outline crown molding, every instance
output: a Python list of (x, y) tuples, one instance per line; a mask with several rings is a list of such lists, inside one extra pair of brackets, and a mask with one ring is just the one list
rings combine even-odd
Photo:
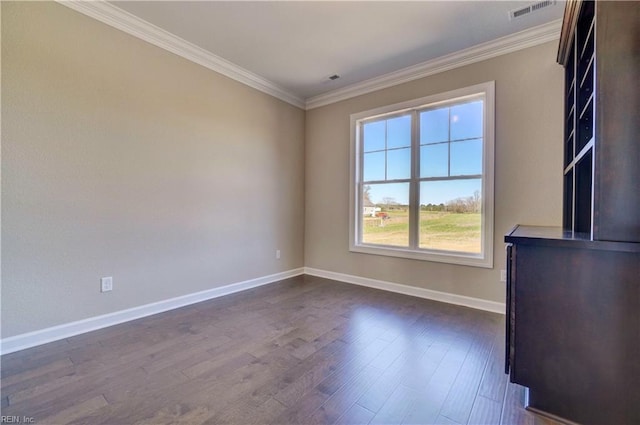
[(260, 91), (300, 108), (309, 110), (442, 72), (559, 39), (561, 30), (562, 20), (560, 19), (482, 44), (361, 82), (305, 99), (294, 94), (272, 82), (202, 48), (133, 15), (103, 0), (88, 1), (82, 0), (55, 0), (60, 4), (129, 34)]
[(92, 1), (72, 0), (55, 0), (60, 4), (145, 41), (230, 78), (300, 108), (305, 108), (304, 100), (272, 82), (226, 60), (173, 34), (135, 16), (103, 0)]
[(534, 46), (559, 39), (562, 22), (562, 18), (554, 21), (466, 49), (409, 67), (309, 98), (306, 101), (305, 109), (309, 110), (404, 83), (435, 74)]

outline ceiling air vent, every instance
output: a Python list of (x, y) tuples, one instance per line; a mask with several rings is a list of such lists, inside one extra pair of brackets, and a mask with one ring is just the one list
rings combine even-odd
[(509, 11), (509, 19), (516, 19), (529, 14), (540, 10), (546, 7), (554, 5), (556, 2), (556, 0), (545, 0), (538, 2), (534, 3), (522, 8), (517, 9)]

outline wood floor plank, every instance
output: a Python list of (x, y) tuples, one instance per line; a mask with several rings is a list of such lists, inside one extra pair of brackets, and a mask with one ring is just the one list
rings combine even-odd
[(427, 349), (421, 356), (407, 361), (402, 378), (403, 385), (418, 390), (423, 388), (430, 380), (449, 350), (451, 345), (436, 342)]
[[(394, 363), (398, 357), (400, 357), (407, 348), (405, 345), (398, 343), (393, 343), (388, 345), (371, 361), (370, 365), (377, 368), (381, 370), (386, 370), (390, 365)], [(385, 340), (384, 336), (379, 339)]]
[(109, 425), (118, 424), (280, 424), (430, 424), (516, 424), (549, 425), (554, 423), (522, 408), (523, 388), (509, 383), (503, 372), (504, 316), (309, 276), (297, 277), (14, 353), (1, 356), (0, 400), (3, 414), (33, 417), (37, 423)]
[(208, 350), (219, 345), (207, 339), (203, 339), (192, 343), (179, 344), (160, 353), (153, 354), (147, 357), (147, 361), (141, 367), (149, 374), (159, 373), (168, 369), (175, 370), (184, 370), (197, 364), (211, 359), (212, 357)]
[(361, 396), (357, 402), (360, 406), (376, 414), (399, 385), (400, 385), (402, 376), (399, 370), (388, 369), (382, 374), (378, 380), (373, 383), (365, 393)]
[(269, 423), (282, 414), (286, 410), (285, 406), (273, 398), (269, 398), (263, 403), (257, 406), (247, 407), (252, 404), (248, 397), (242, 397), (228, 404), (208, 419), (206, 423), (218, 425), (219, 424), (245, 424), (245, 425)]
[(340, 338), (340, 337), (344, 332), (347, 325), (341, 324), (336, 326), (321, 334), (314, 339), (303, 344), (290, 353), (299, 359), (303, 360)]
[(380, 375), (380, 370), (370, 366), (364, 366), (357, 375), (353, 377), (336, 391), (314, 412), (306, 419), (305, 423), (311, 425), (334, 424), (357, 400)]
[(349, 408), (335, 423), (338, 425), (365, 425), (369, 424), (375, 415), (375, 413), (370, 411), (356, 403)]
[[(318, 384), (317, 388), (321, 391), (329, 395), (333, 394), (343, 386), (351, 381), (354, 377), (359, 375), (362, 370), (368, 367), (372, 361), (390, 342), (380, 339), (376, 339), (364, 349), (359, 351), (357, 355), (352, 356), (348, 362), (344, 363), (332, 374)], [(381, 374), (380, 369), (375, 369), (379, 371), (378, 374)]]
[[(363, 395), (358, 401), (358, 404), (370, 411), (377, 413), (394, 391), (401, 383), (406, 386), (406, 382), (410, 381), (414, 382), (413, 377), (420, 376), (424, 372), (423, 363), (425, 359), (434, 372), (439, 362), (432, 362), (429, 358), (423, 355), (433, 346), (423, 346), (417, 344), (402, 347), (401, 353), (390, 365), (386, 366), (382, 375)], [(380, 367), (375, 361), (370, 364), (375, 367)], [(416, 379), (415, 382), (421, 381)]]
[(439, 425), (461, 425), (461, 424), (445, 416), (441, 415), (436, 419), (435, 423)]
[(42, 387), (38, 386), (21, 401), (17, 402), (9, 395), (9, 405), (5, 412), (7, 414), (12, 414), (32, 416), (38, 420), (43, 417), (51, 416), (66, 409), (72, 409), (78, 400), (86, 397), (97, 396), (111, 389), (119, 389), (128, 388), (130, 382), (137, 382), (145, 377), (146, 373), (142, 369), (134, 367), (135, 368), (122, 368), (122, 376), (118, 379), (110, 379), (108, 375), (99, 377), (93, 376), (80, 376), (72, 380), (59, 382), (56, 380), (55, 385)]
[(300, 399), (337, 370), (339, 370), (341, 364), (345, 361), (347, 349), (350, 347), (344, 341), (337, 340), (320, 350), (297, 366), (286, 372), (283, 378), (283, 382), (289, 383), (277, 392), (274, 397), (283, 404), (290, 407), (295, 405)]
[(195, 365), (182, 369), (182, 373), (191, 379), (199, 377), (205, 377), (210, 378), (219, 377), (223, 374), (232, 372), (238, 368), (248, 365), (257, 360), (257, 358), (249, 353), (231, 351), (224, 355), (220, 355), (201, 362)]
[[(492, 352), (486, 369), (483, 375), (482, 381), (479, 392), (479, 395), (501, 403), (503, 402), (508, 379), (508, 375), (504, 374), (504, 365), (505, 351), (504, 347), (505, 341), (504, 336), (504, 332), (497, 332), (495, 336)], [(504, 326), (500, 323), (500, 327)]]
[[(314, 388), (329, 396), (336, 391), (355, 376), (375, 358), (389, 343), (378, 339), (361, 339), (349, 344), (340, 341), (336, 341), (336, 350), (330, 358), (325, 361), (321, 361), (315, 365), (309, 367), (308, 371), (293, 380), (292, 384), (278, 392), (275, 397), (284, 404), (288, 406), (293, 406), (302, 395)], [(304, 371), (308, 362), (302, 363), (302, 369), (294, 369), (294, 371)]]
[(485, 338), (478, 338), (471, 347), (459, 372), (440, 411), (440, 415), (452, 420), (457, 423), (466, 423), (471, 413), (474, 400), (478, 392), (481, 381), (492, 347), (492, 341)]
[(436, 370), (424, 388), (418, 390), (418, 397), (421, 402), (416, 402), (402, 423), (415, 424), (427, 424), (435, 422), (457, 376), (465, 360), (469, 346), (463, 343), (460, 347), (454, 346), (448, 351)]
[(482, 396), (479, 396), (475, 398), (471, 414), (468, 420), (468, 424), (499, 424), (502, 411), (502, 403)]
[(92, 413), (100, 408), (108, 405), (108, 403), (102, 395), (98, 395), (73, 406), (56, 413), (52, 416), (45, 417), (38, 420), (43, 423), (52, 424), (66, 424), (80, 418)]
[[(29, 371), (35, 368), (41, 367), (50, 363), (69, 357), (68, 353), (69, 345), (65, 339), (60, 341), (56, 341), (29, 349), (13, 353), (3, 355), (0, 359), (0, 379), (4, 379), (11, 376)], [(47, 347), (52, 347), (50, 352)]]
[(72, 374), (74, 370), (74, 366), (68, 357), (44, 365), (39, 367), (34, 367), (33, 369), (9, 376), (0, 380), (0, 386), (2, 393), (8, 394), (18, 392), (50, 381), (58, 378)]
[(370, 423), (380, 425), (388, 425), (401, 424), (404, 418), (408, 415), (410, 410), (414, 404), (419, 403), (420, 394), (415, 390), (403, 385), (398, 385), (390, 396), (385, 402)]
[(314, 390), (305, 393), (295, 404), (289, 407), (271, 423), (275, 425), (284, 424), (306, 424), (307, 419), (329, 398), (329, 395), (320, 391)]
[(130, 382), (126, 385), (120, 385), (113, 387), (105, 387), (101, 389), (102, 394), (109, 404), (116, 404), (132, 399), (142, 399), (153, 392), (168, 391), (180, 384), (186, 383), (190, 380), (178, 370), (164, 370), (164, 371), (144, 376), (137, 376), (135, 380)]

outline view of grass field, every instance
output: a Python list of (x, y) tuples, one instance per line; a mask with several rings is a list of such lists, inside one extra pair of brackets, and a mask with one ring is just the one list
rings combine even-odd
[[(420, 222), (419, 248), (472, 253), (481, 253), (481, 213), (462, 213), (430, 211), (420, 211)], [(395, 246), (408, 246), (409, 236), (408, 210), (400, 209), (387, 211), (388, 219), (369, 217), (363, 219), (363, 243), (368, 243)]]

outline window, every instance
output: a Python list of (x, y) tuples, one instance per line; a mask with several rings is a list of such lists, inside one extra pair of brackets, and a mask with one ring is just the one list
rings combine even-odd
[(352, 145), (352, 172), (350, 222), (350, 251), (493, 268), (493, 225), (494, 81), (483, 84), (357, 114), (351, 115)]

